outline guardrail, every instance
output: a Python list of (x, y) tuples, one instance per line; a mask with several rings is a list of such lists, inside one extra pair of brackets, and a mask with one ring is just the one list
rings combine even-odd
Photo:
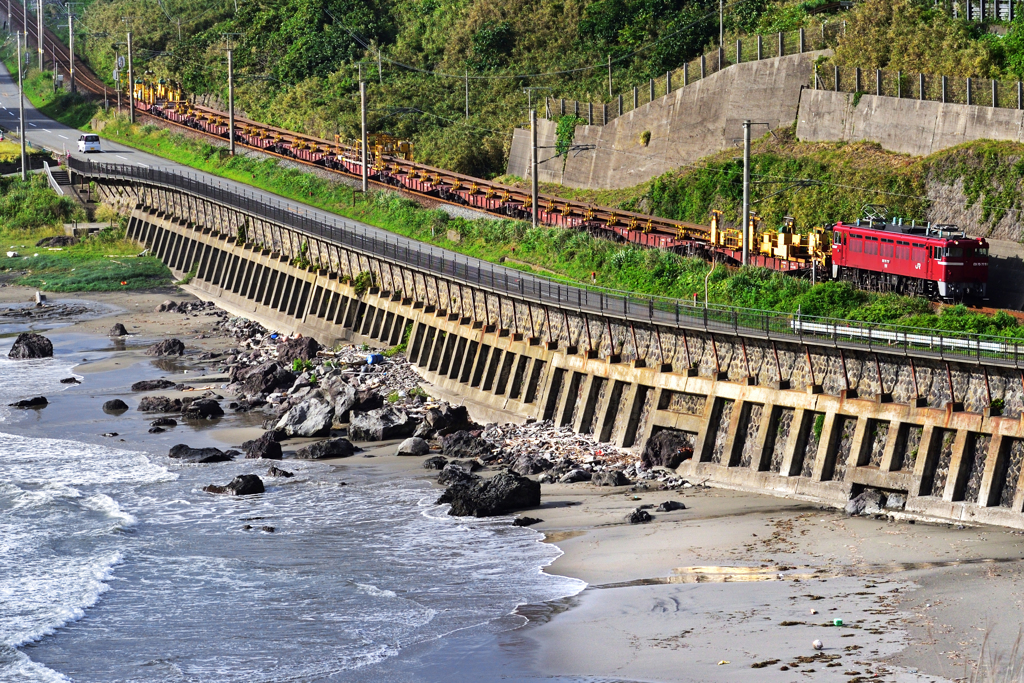
[(45, 172), (50, 186), (59, 196), (66, 196), (63, 190), (54, 178), (50, 166), (45, 160), (43, 163)]
[(300, 213), (305, 208), (208, 183), (204, 178), (161, 169), (104, 164), (70, 158), (69, 168), (93, 180), (106, 178), (183, 191), (297, 231), (342, 245), (369, 256), (398, 263), (458, 282), (539, 304), (556, 306), (620, 320), (770, 340), (809, 344), (1024, 368), (1024, 344), (1010, 338), (972, 334), (937, 334), (936, 330), (895, 325), (866, 325), (862, 322), (719, 305), (697, 305), (688, 301), (562, 283), (388, 234), (382, 230), (336, 218), (325, 219)]

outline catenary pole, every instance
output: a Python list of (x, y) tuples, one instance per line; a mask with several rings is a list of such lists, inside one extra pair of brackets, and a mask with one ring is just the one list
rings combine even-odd
[[(23, 80), (24, 64), (22, 60), (21, 37), (20, 31), (17, 36), (18, 74), (19, 98), (19, 129), (21, 160), (21, 174), (22, 180), (27, 180), (27, 168), (26, 164), (27, 158), (26, 149)], [(27, 33), (25, 36), (26, 47), (27, 49)]]
[(43, 0), (36, 0), (37, 4), (37, 32), (38, 48), (39, 70), (43, 72), (44, 68), (43, 27)]
[(232, 50), (228, 48), (227, 53), (228, 79), (228, 88), (229, 128), (229, 150), (232, 157), (235, 153), (235, 121), (233, 101), (233, 71)]
[(367, 146), (368, 142), (367, 129), (366, 83), (363, 79), (362, 68), (360, 64), (359, 75), (360, 103), (361, 113), (361, 189), (365, 196), (368, 191), (368, 159)]
[(751, 141), (750, 134), (751, 120), (744, 120), (743, 125), (743, 201), (741, 218), (742, 242), (742, 262), (744, 266), (748, 265), (749, 243), (750, 195), (750, 159)]
[(609, 53), (608, 58), (608, 90), (610, 100), (613, 96), (613, 92), (612, 69), (612, 57)]
[(132, 57), (132, 32), (128, 30), (127, 35), (128, 69), (128, 76), (129, 114), (129, 119), (131, 123), (135, 122), (134, 86), (133, 64)]
[(530, 109), (530, 115), (531, 137), (531, 212), (532, 226), (537, 228), (538, 222), (538, 162), (537, 127), (536, 110)]
[(71, 3), (68, 3), (68, 20), (69, 42), (69, 84), (70, 92), (74, 93), (76, 89), (75, 86), (74, 59), (74, 44), (73, 21), (74, 15), (71, 9)]
[(468, 121), (469, 115), (469, 88), (468, 73), (468, 69), (466, 69), (465, 74), (465, 117)]

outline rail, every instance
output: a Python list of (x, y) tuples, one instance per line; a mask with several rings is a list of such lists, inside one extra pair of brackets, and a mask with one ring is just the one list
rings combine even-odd
[(332, 241), (374, 258), (388, 260), (455, 281), (538, 304), (555, 306), (608, 318), (754, 338), (946, 360), (952, 360), (1024, 368), (1024, 345), (1011, 338), (973, 334), (940, 334), (935, 330), (894, 325), (868, 325), (864, 322), (718, 305), (701, 306), (682, 300), (562, 283), (395, 236), (391, 237), (374, 228), (336, 218), (321, 218), (300, 213), (302, 207), (211, 184), (199, 177), (168, 170), (98, 163), (70, 158), (69, 168), (93, 181), (107, 179), (181, 191), (253, 215), (304, 234)]
[(59, 196), (64, 196), (65, 194), (63, 190), (57, 182), (55, 178), (53, 177), (51, 169), (48, 163), (44, 160), (43, 164), (49, 185)]

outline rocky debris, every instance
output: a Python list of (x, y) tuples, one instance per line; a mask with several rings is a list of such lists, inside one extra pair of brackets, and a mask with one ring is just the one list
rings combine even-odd
[(862, 515), (870, 515), (882, 513), (885, 505), (885, 494), (880, 490), (868, 488), (858, 495), (848, 501), (845, 507), (846, 514), (851, 516)]
[(410, 437), (416, 427), (417, 422), (405, 412), (390, 406), (381, 408), (364, 413), (353, 412), (349, 426), (349, 437), (356, 441), (378, 441)]
[(157, 433), (162, 433), (166, 431), (164, 428), (157, 426), (152, 426), (148, 431), (148, 433), (159, 434)]
[(217, 400), (210, 398), (199, 398), (189, 402), (183, 411), (183, 417), (188, 420), (213, 419), (224, 415), (224, 411)]
[(482, 428), (472, 421), (465, 406), (451, 406), (443, 401), (438, 407), (427, 410), (424, 414), (424, 423), (439, 436), (444, 436), (461, 431), (478, 431)]
[(331, 458), (343, 458), (350, 457), (355, 453), (357, 449), (348, 439), (342, 438), (337, 438), (318, 442), (302, 448), (295, 452), (294, 457), (298, 459), (317, 460)]
[(155, 312), (159, 313), (166, 312), (178, 312), (178, 303), (172, 300), (166, 300), (160, 304), (156, 307)]
[(265, 489), (261, 479), (257, 475), (249, 474), (235, 476), (230, 483), (225, 486), (209, 485), (201, 489), (205, 492), (213, 494), (238, 495), (251, 495), (264, 493)]
[(613, 487), (626, 486), (632, 483), (624, 474), (621, 470), (607, 470), (593, 475), (591, 482), (596, 486), (609, 486)]
[(299, 359), (306, 361), (310, 361), (316, 358), (318, 352), (323, 348), (313, 337), (299, 337), (280, 342), (277, 346), (277, 356), (279, 361), (286, 364), (291, 364), (294, 360)]
[(273, 477), (290, 478), (295, 476), (293, 472), (288, 471), (284, 470), (272, 465), (267, 471), (267, 477)]
[(232, 459), (233, 455), (216, 448), (192, 448), (184, 444), (179, 444), (172, 447), (169, 452), (168, 457), (190, 463), (207, 463), (228, 461)]
[(442, 469), (438, 476), (437, 481), (440, 485), (449, 486), (461, 483), (473, 482), (480, 477), (471, 473), (467, 470), (459, 465), (454, 463), (447, 463)]
[(639, 507), (632, 510), (626, 517), (626, 521), (631, 524), (645, 523), (650, 521), (654, 518), (644, 509)]
[(253, 459), (261, 458), (265, 459), (278, 460), (282, 459), (282, 449), (279, 440), (279, 433), (273, 430), (269, 430), (256, 439), (244, 442), (242, 447), (246, 454), (246, 458)]
[(510, 465), (509, 470), (524, 476), (537, 474), (551, 469), (553, 465), (550, 460), (538, 454), (524, 453)]
[(426, 455), (430, 449), (428, 444), (424, 439), (416, 437), (410, 437), (401, 443), (397, 450), (396, 455), (403, 456), (419, 456)]
[(589, 472), (583, 469), (576, 468), (571, 470), (563, 475), (558, 479), (559, 483), (574, 483), (590, 481), (593, 475)]
[(121, 337), (129, 335), (128, 331), (122, 323), (115, 323), (111, 328), (107, 336), (114, 337)]
[(71, 377), (64, 378), (60, 380), (60, 384), (81, 384), (81, 380), (73, 376)]
[(183, 409), (181, 400), (176, 398), (171, 398), (164, 396), (145, 396), (140, 401), (137, 410), (143, 412), (180, 413)]
[(687, 509), (686, 505), (681, 502), (672, 500), (668, 500), (661, 503), (657, 508), (657, 512), (670, 512), (678, 510), (683, 510)]
[(145, 354), (151, 356), (156, 356), (160, 357), (169, 356), (180, 356), (184, 354), (185, 346), (180, 340), (171, 338), (157, 343), (146, 349)]
[(291, 437), (311, 437), (324, 436), (330, 433), (335, 414), (334, 407), (328, 402), (317, 399), (309, 399), (294, 406), (285, 413), (277, 423), (275, 429)]
[(25, 409), (29, 409), (42, 408), (48, 406), (48, 400), (42, 396), (17, 401), (9, 404), (10, 407), (13, 407)]
[(174, 427), (178, 424), (176, 420), (172, 418), (162, 417), (164, 418), (158, 418), (150, 422), (150, 425), (154, 427)]
[(103, 403), (102, 408), (103, 412), (109, 414), (119, 415), (128, 410), (129, 406), (123, 401), (119, 399), (112, 399)]
[(490, 454), (494, 449), (493, 445), (481, 437), (471, 432), (459, 430), (442, 437), (441, 442), (442, 452), (445, 456), (459, 458), (476, 458)]
[(53, 347), (51, 341), (44, 336), (33, 333), (20, 333), (16, 339), (8, 355), (9, 358), (18, 359), (27, 359), (48, 358), (53, 356)]
[(437, 456), (433, 456), (423, 461), (423, 468), (430, 470), (443, 470), (448, 463), (448, 460), (444, 457), (439, 455)]
[(900, 510), (904, 509), (907, 501), (907, 494), (891, 492), (887, 494), (884, 507), (888, 510)]
[(61, 235), (51, 237), (43, 238), (38, 241), (35, 246), (40, 247), (65, 247), (75, 245), (79, 243), (79, 238), (73, 236)]
[(644, 447), (641, 457), (641, 462), (646, 470), (659, 466), (674, 470), (686, 459), (692, 458), (693, 451), (691, 438), (684, 432), (676, 430), (664, 429), (650, 437)]
[(164, 379), (154, 379), (152, 380), (142, 380), (131, 385), (131, 391), (136, 392), (150, 391), (166, 389), (176, 386), (176, 383), (172, 381)]
[(450, 504), (449, 515), (456, 516), (474, 516), (479, 517), (499, 515), (526, 508), (532, 508), (540, 505), (541, 492), (539, 483), (511, 472), (501, 472), (490, 479), (455, 483), (449, 486), (439, 498), (436, 504)]
[(521, 516), (512, 521), (513, 526), (520, 527), (526, 527), (531, 526), (535, 524), (542, 523), (544, 520), (537, 518), (526, 516)]
[(242, 385), (241, 389), (243, 394), (250, 397), (263, 397), (279, 389), (290, 388), (295, 381), (296, 375), (275, 361), (271, 361), (259, 365), (253, 368), (236, 373), (237, 367), (232, 369), (231, 382), (241, 381)]
[(109, 433), (105, 433), (101, 434), (101, 436), (106, 437), (117, 437), (119, 434), (116, 432), (107, 432)]

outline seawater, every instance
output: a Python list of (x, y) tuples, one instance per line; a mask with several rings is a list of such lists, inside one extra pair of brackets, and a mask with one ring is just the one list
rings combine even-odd
[[(212, 496), (199, 490), (208, 482), (227, 482), (238, 473), (264, 473), (267, 462), (247, 460), (187, 467), (124, 443), (109, 446), (17, 434), (19, 415), (5, 406), (0, 411), (0, 681), (305, 681), (373, 678), (374, 667), (386, 664), (393, 669), (404, 653), (433, 643), (442, 648), (448, 637), (520, 623), (508, 617), (518, 605), (561, 598), (582, 591), (583, 583), (541, 572), (560, 552), (536, 532), (510, 526), (507, 519), (449, 518), (426, 483), (388, 477), (369, 468), (338, 468), (322, 463), (287, 460), (281, 465), (297, 475), (290, 479), (265, 479), (266, 494), (237, 498)], [(31, 395), (48, 395), (51, 410), (60, 410), (61, 379), (73, 371), (69, 360), (13, 361), (0, 357), (0, 406)], [(182, 442), (188, 440), (187, 428), (179, 427)]]

